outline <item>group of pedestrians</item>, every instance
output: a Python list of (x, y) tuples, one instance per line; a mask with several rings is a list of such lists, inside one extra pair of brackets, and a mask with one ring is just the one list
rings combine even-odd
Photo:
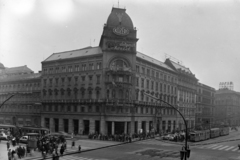
[[(57, 137), (52, 137), (48, 138), (46, 137), (41, 139), (40, 141), (40, 138), (37, 142), (38, 150), (42, 152), (42, 157), (45, 158), (46, 158), (47, 154), (52, 155), (53, 160), (58, 160), (60, 155), (62, 156), (65, 151), (67, 146), (65, 138), (60, 136), (61, 137), (55, 138)], [(60, 154), (59, 156), (58, 149), (59, 145), (61, 145), (60, 150)]]

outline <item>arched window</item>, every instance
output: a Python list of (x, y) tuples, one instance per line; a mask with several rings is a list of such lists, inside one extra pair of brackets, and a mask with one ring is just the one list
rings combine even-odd
[(129, 66), (127, 62), (125, 60), (121, 59), (117, 59), (113, 60), (110, 64), (109, 68), (111, 69), (109, 70), (116, 70), (114, 71), (121, 70), (129, 70)]

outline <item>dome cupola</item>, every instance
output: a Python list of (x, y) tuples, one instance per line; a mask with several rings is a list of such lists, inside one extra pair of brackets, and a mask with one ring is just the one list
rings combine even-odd
[(126, 11), (126, 9), (116, 8), (112, 8), (112, 10), (107, 20), (107, 24), (105, 24), (109, 27), (122, 26), (132, 30), (134, 29), (133, 23), (131, 19), (125, 11)]

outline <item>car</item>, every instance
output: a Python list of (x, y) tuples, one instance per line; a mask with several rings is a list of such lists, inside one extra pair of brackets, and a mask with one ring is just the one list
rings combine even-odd
[(28, 136), (22, 136), (20, 139), (20, 143), (27, 143), (28, 139)]
[(0, 139), (3, 140), (7, 140), (8, 139), (8, 135), (7, 135), (3, 132), (1, 132), (0, 135)]

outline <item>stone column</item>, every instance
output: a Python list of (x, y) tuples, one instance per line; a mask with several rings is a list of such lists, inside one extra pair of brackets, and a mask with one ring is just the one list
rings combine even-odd
[(124, 122), (124, 132), (126, 135), (127, 131), (127, 122)]
[(83, 120), (81, 119), (79, 119), (79, 134), (83, 134), (83, 129), (84, 131), (83, 124)]
[(68, 125), (69, 123), (68, 129), (68, 133), (72, 134), (73, 132), (73, 128), (72, 123), (73, 125), (73, 119), (68, 119)]
[(54, 125), (53, 118), (50, 118), (50, 123), (49, 121), (50, 125), (50, 131), (53, 132), (55, 131)]
[(95, 120), (94, 119), (90, 119), (90, 133), (95, 133)]
[(115, 133), (115, 123), (116, 122), (112, 121), (112, 135), (116, 134)]
[(142, 130), (142, 122), (140, 121), (138, 121), (138, 134), (140, 130), (141, 128)]
[(106, 126), (107, 124), (105, 120), (104, 116), (101, 116), (100, 123), (100, 132), (103, 134), (108, 134), (106, 133), (107, 131), (107, 127)]
[(146, 127), (145, 125), (146, 131), (147, 134), (150, 130), (149, 129), (149, 121), (146, 121), (145, 123)]
[(64, 131), (63, 124), (63, 119), (61, 118), (59, 118), (59, 131)]
[[(41, 125), (42, 127), (46, 127), (45, 124), (45, 117), (41, 117)], [(25, 125), (25, 117), (23, 120), (23, 124)]]

